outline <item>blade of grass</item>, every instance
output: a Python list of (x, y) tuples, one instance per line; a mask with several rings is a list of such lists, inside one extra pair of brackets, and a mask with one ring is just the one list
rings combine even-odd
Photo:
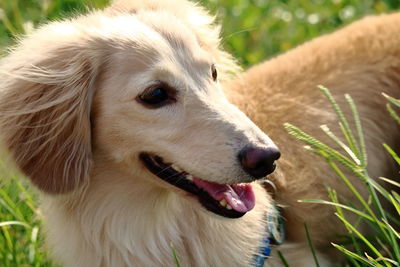
[(389, 198), (390, 194), (387, 190), (374, 180), (373, 179), (369, 179), (368, 181), (371, 186), (375, 189), (383, 196), (388, 200), (391, 199)]
[(326, 125), (321, 125), (320, 127), (327, 136), (329, 137), (336, 143), (344, 150), (347, 152), (347, 153), (353, 160), (357, 165), (362, 165), (361, 161), (353, 152), (350, 148), (341, 141), (340, 140), (334, 133), (330, 131), (329, 127)]
[(11, 259), (15, 265), (15, 248), (12, 241), (11, 235), (9, 231), (9, 226), (5, 225), (4, 227), (1, 227), (1, 229), (7, 245), (7, 249), (12, 257)]
[[(383, 256), (375, 247), (375, 246), (370, 243), (367, 238), (363, 235), (354, 227), (353, 227), (351, 223), (337, 213), (334, 214), (348, 227), (365, 243), (372, 252), (374, 252), (377, 257), (383, 257)], [(390, 267), (390, 265), (386, 264), (384, 264), (388, 267)]]
[(366, 259), (360, 256), (355, 253), (354, 253), (339, 245), (334, 243), (331, 243), (334, 247), (342, 252), (347, 255), (353, 258), (358, 260), (363, 263), (369, 265), (367, 266), (376, 267), (376, 265), (375, 265)]
[(349, 105), (353, 115), (353, 119), (355, 123), (357, 133), (359, 142), (360, 153), (359, 157), (361, 161), (362, 166), (366, 167), (368, 162), (367, 157), (365, 141), (360, 118), (357, 108), (353, 100), (350, 95), (346, 94), (345, 93), (345, 98)]
[(382, 219), (382, 220), (390, 229), (395, 235), (397, 239), (400, 239), (400, 233), (395, 230), (386, 220)]
[(173, 245), (172, 246), (172, 242), (170, 245), (175, 262), (176, 266), (177, 267), (181, 267), (181, 266), (178, 256), (177, 257), (176, 251)]
[(400, 107), (400, 100), (399, 100), (388, 95), (384, 93), (381, 94), (387, 99), (387, 100), (393, 104), (398, 107)]
[(18, 1), (10, 1), (11, 5), (11, 8), (13, 12), (14, 22), (15, 20), (15, 25), (17, 25), (18, 32), (21, 33), (25, 33), (24, 24), (24, 20), (21, 15), (20, 10), (18, 7)]
[[(328, 188), (328, 195), (332, 202), (338, 204), (340, 204), (338, 199), (336, 191), (329, 187)], [(350, 235), (351, 240), (357, 254), (361, 254), (362, 252), (360, 247), (358, 243), (353, 235)], [(336, 211), (344, 218), (345, 216), (342, 207), (338, 206), (335, 206)], [(349, 260), (353, 263), (351, 264), (356, 267), (360, 267), (359, 263), (352, 258), (350, 256)], [(347, 228), (347, 229), (351, 234), (351, 229)], [(360, 216), (359, 219), (363, 218), (364, 217)]]
[(2, 9), (0, 7), (0, 19), (3, 23), (6, 28), (11, 34), (15, 36), (19, 33), (18, 31), (13, 25), (7, 16), (6, 12)]
[[(367, 177), (367, 188), (369, 192), (373, 202), (378, 211), (383, 219), (387, 221), (387, 217), (386, 212), (385, 212), (379, 199), (375, 189), (380, 189), (381, 194), (384, 194), (382, 193), (387, 191), (383, 189), (383, 188), (372, 179), (368, 176), (367, 172), (365, 170), (365, 173)], [(389, 237), (388, 242), (392, 244), (393, 248), (395, 248), (394, 251), (396, 258), (400, 260), (400, 254), (399, 245), (397, 242), (393, 232), (389, 230), (388, 233)]]
[(385, 142), (383, 145), (384, 147), (393, 158), (397, 163), (398, 164), (400, 165), (400, 158), (392, 148), (391, 150), (391, 146), (390, 148)]
[[(377, 223), (379, 220), (368, 204), (361, 195), (351, 182), (349, 180), (337, 166), (336, 164), (329, 160), (328, 163), (337, 175), (344, 181), (346, 185), (358, 200), (373, 218)], [(382, 232), (388, 240), (392, 240), (388, 234), (384, 228), (379, 224), (378, 225)]]
[(332, 106), (339, 119), (339, 120), (342, 125), (342, 131), (349, 145), (349, 146), (356, 154), (359, 158), (360, 152), (358, 148), (358, 145), (355, 139), (348, 122), (337, 102), (333, 97), (329, 90), (325, 87), (321, 85), (318, 86), (318, 87), (324, 95), (325, 95)]
[(397, 187), (400, 187), (400, 183), (397, 182), (391, 179), (389, 179), (384, 177), (380, 177), (378, 178), (384, 181)]
[(361, 217), (366, 219), (372, 222), (376, 222), (381, 225), (381, 226), (386, 228), (387, 226), (383, 223), (379, 221), (377, 221), (372, 217), (363, 212), (349, 206), (342, 204), (328, 201), (322, 200), (314, 200), (310, 199), (312, 200), (299, 200), (299, 202), (307, 203), (311, 203), (320, 204), (329, 205), (342, 208), (350, 211), (360, 216)]
[(386, 108), (388, 112), (395, 121), (399, 124), (400, 124), (400, 117), (397, 113), (388, 102), (386, 105)]
[(400, 215), (400, 204), (398, 200), (397, 200), (392, 196), (390, 196), (391, 200), (391, 202), (394, 206), (398, 214)]
[(278, 250), (277, 253), (282, 262), (285, 267), (290, 267), (286, 259), (282, 253), (282, 252)]
[[(386, 256), (387, 254), (390, 258), (394, 258), (394, 257), (387, 245), (382, 242), (381, 239), (377, 238), (376, 239), (377, 241), (381, 247), (386, 253)], [(360, 253), (359, 255), (361, 255)]]
[(19, 179), (15, 179), (17, 186), (20, 191), (24, 196), (26, 199), (24, 202), (31, 210), (33, 212), (36, 214), (38, 214), (38, 210), (35, 206), (35, 201), (33, 198), (33, 196), (22, 183)]
[(23, 226), (27, 228), (28, 228), (32, 227), (28, 224), (23, 222), (15, 221), (7, 221), (3, 222), (0, 222), (0, 227), (15, 225), (18, 225)]
[(28, 258), (31, 264), (34, 264), (36, 252), (36, 247), (38, 236), (39, 228), (34, 226), (31, 232), (31, 238), (29, 246), (29, 253)]
[(14, 216), (14, 218), (15, 218), (20, 221), (25, 221), (25, 219), (21, 212), (15, 205), (13, 201), (8, 197), (6, 192), (1, 192), (4, 190), (0, 190), (0, 205), (4, 207), (10, 214)]
[(316, 254), (315, 249), (310, 236), (308, 228), (305, 222), (304, 225), (304, 226), (306, 233), (308, 244), (311, 250), (311, 252), (313, 256), (316, 266), (316, 267), (320, 267)]
[(346, 167), (355, 174), (360, 175), (359, 170), (360, 172), (359, 166), (355, 164), (349, 159), (329, 146), (323, 143), (301, 130), (297, 127), (289, 123), (285, 123), (284, 126), (288, 133), (293, 136), (299, 140), (304, 142), (317, 149), (318, 153), (322, 151), (330, 157), (334, 158)]

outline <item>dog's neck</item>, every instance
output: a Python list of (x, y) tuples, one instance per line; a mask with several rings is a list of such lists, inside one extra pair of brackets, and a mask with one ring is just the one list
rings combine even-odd
[[(140, 177), (122, 172), (117, 165), (103, 162), (94, 168), (90, 182), (85, 189), (67, 196), (51, 197), (43, 197), (43, 209), (49, 226), (49, 243), (56, 247), (61, 242), (71, 250), (54, 253), (68, 266), (174, 266), (173, 250), (175, 250), (182, 266), (242, 266), (246, 262), (250, 263), (261, 242), (265, 229), (264, 215), (272, 206), (272, 201), (261, 186), (254, 184), (257, 202), (254, 209), (240, 219), (227, 219), (208, 212), (193, 198), (177, 191), (170, 190)], [(98, 262), (94, 263), (95, 258)]]

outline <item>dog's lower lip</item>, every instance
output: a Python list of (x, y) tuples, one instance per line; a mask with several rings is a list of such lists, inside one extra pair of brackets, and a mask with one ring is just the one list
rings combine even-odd
[(228, 204), (219, 201), (214, 198), (206, 191), (199, 187), (194, 183), (186, 178), (190, 175), (183, 171), (177, 171), (172, 167), (173, 165), (169, 163), (165, 163), (161, 157), (153, 155), (149, 153), (142, 152), (139, 155), (140, 160), (144, 163), (145, 167), (156, 176), (180, 189), (185, 191), (197, 197), (197, 198), (204, 208), (212, 212), (221, 216), (229, 218), (237, 218), (241, 217), (247, 213), (245, 212), (240, 212), (235, 210)]

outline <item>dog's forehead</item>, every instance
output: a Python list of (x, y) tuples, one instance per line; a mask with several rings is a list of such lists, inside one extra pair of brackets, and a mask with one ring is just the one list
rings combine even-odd
[[(139, 20), (148, 26), (158, 34), (171, 49), (170, 50), (175, 58), (176, 59), (181, 59), (183, 63), (191, 62), (197, 65), (209, 65), (212, 59), (208, 52), (201, 47), (200, 43), (191, 27), (186, 22), (167, 12), (163, 11), (147, 11), (145, 12), (139, 12), (137, 16)], [(159, 51), (159, 43), (156, 41), (153, 48)]]
[[(115, 21), (114, 25), (108, 25), (113, 36), (115, 36), (116, 46), (124, 48), (115, 50), (114, 59), (114, 68), (129, 76), (133, 74), (132, 79), (140, 78), (143, 83), (143, 88), (151, 80), (162, 80), (169, 83), (173, 86), (183, 88), (190, 84), (200, 85), (203, 81), (204, 77), (208, 75), (213, 59), (209, 52), (202, 48), (197, 38), (195, 33), (187, 22), (181, 20), (172, 14), (164, 11), (146, 11), (128, 15), (110, 18)], [(116, 26), (120, 30), (115, 30)]]
[(165, 12), (150, 12), (146, 11), (133, 14), (124, 14), (107, 18), (101, 23), (101, 28), (100, 32), (107, 42), (111, 40), (112, 47), (107, 69), (112, 70), (123, 75), (117, 77), (126, 77), (127, 80), (122, 79), (114, 80), (112, 75), (104, 77), (110, 77), (114, 84), (120, 84), (120, 86), (111, 86), (121, 90), (121, 99), (125, 99), (125, 96), (137, 92), (131, 88), (144, 88), (156, 80), (161, 80), (177, 88), (187, 88), (191, 85), (198, 85), (202, 83), (205, 76), (210, 77), (210, 67), (212, 63), (212, 57), (209, 52), (202, 48), (194, 33), (191, 28), (174, 16)]

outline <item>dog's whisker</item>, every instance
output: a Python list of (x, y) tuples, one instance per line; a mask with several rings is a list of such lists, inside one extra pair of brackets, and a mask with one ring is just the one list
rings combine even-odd
[(158, 175), (168, 170), (169, 169), (173, 169), (172, 166), (168, 166), (166, 167), (157, 173), (156, 175)]
[[(184, 173), (176, 173), (166, 178), (166, 180), (168, 180), (180, 175)], [(181, 179), (179, 180), (185, 179), (183, 177), (178, 179)]]

